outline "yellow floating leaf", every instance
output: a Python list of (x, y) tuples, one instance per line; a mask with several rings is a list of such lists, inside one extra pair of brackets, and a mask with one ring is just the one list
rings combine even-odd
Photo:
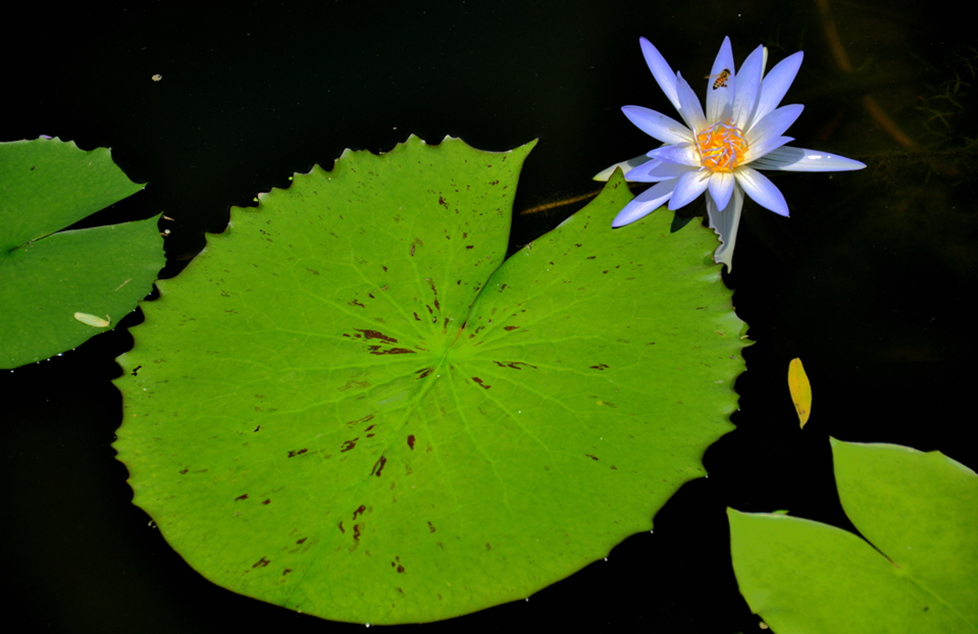
[(803, 428), (807, 422), (811, 413), (812, 399), (812, 392), (810, 383), (800, 358), (794, 358), (789, 362), (788, 377), (788, 384), (791, 396), (800, 421), (800, 427)]

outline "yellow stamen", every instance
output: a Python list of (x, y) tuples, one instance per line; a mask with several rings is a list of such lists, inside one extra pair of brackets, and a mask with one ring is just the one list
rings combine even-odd
[(702, 166), (714, 172), (732, 172), (742, 161), (748, 149), (748, 145), (741, 130), (733, 124), (732, 118), (725, 123), (717, 123), (697, 134), (697, 145), (700, 153)]

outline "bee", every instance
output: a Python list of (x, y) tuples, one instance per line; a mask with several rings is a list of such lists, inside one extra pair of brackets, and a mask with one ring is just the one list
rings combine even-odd
[(719, 73), (715, 75), (709, 75), (704, 78), (708, 78), (706, 79), (716, 78), (712, 86), (712, 89), (715, 90), (721, 87), (727, 87), (727, 81), (731, 75), (731, 71), (725, 68)]

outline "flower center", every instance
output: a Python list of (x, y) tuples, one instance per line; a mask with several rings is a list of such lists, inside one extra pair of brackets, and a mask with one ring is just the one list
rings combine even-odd
[(742, 161), (748, 149), (748, 144), (740, 129), (734, 125), (731, 118), (725, 123), (717, 123), (699, 133), (696, 138), (702, 166), (714, 172), (732, 172)]

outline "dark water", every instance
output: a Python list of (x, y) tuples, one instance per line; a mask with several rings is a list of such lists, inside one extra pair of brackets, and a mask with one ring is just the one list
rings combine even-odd
[[(128, 176), (151, 187), (98, 216), (105, 224), (164, 212), (173, 218), (165, 275), (174, 275), (203, 244), (205, 231), (222, 231), (231, 205), (248, 205), (257, 192), (287, 186), (290, 174), (329, 164), (346, 148), (387, 151), (411, 132), (434, 144), (448, 133), (484, 150), (503, 150), (540, 138), (522, 174), (518, 210), (594, 191), (593, 173), (655, 145), (620, 114), (620, 105), (639, 104), (674, 114), (641, 60), (637, 37), (644, 35), (688, 78), (707, 73), (724, 34), (731, 36), (738, 63), (758, 44), (769, 46), (772, 64), (798, 49), (807, 56), (786, 103), (804, 103), (807, 110), (789, 132), (800, 145), (839, 153), (869, 164), (861, 173), (776, 175), (793, 217), (784, 220), (748, 202), (729, 285), (755, 344), (744, 352), (749, 370), (739, 380), (738, 429), (707, 451), (708, 479), (687, 484), (655, 518), (655, 532), (626, 539), (608, 558), (524, 601), (428, 627), (445, 631), (476, 627), (584, 627), (591, 631), (724, 632), (760, 631), (737, 591), (729, 559), (725, 506), (753, 512), (789, 508), (793, 514), (846, 526), (835, 495), (827, 437), (937, 449), (975, 469), (978, 456), (969, 438), (973, 323), (966, 304), (978, 278), (975, 161), (978, 132), (973, 91), (978, 58), (970, 25), (938, 3), (874, 2), (861, 4), (768, 2), (614, 3), (608, 8), (502, 2), (447, 2), (380, 10), (358, 2), (242, 3), (227, 13), (161, 5), (55, 11), (40, 6), (3, 40), (6, 113), (0, 122), (2, 141), (55, 134), (86, 149), (107, 145)], [(235, 595), (203, 580), (170, 549), (136, 506), (110, 445), (121, 414), (114, 357), (132, 345), (122, 327), (54, 360), (1, 376), (0, 481), (4, 485), (0, 565), (17, 589), (4, 595), (5, 619), (25, 630), (222, 632), (247, 626), (306, 631), (361, 627), (328, 623)], [(791, 357), (802, 357), (816, 393), (812, 421), (800, 432), (784, 383)], [(517, 217), (513, 244), (526, 243), (574, 209)]]

